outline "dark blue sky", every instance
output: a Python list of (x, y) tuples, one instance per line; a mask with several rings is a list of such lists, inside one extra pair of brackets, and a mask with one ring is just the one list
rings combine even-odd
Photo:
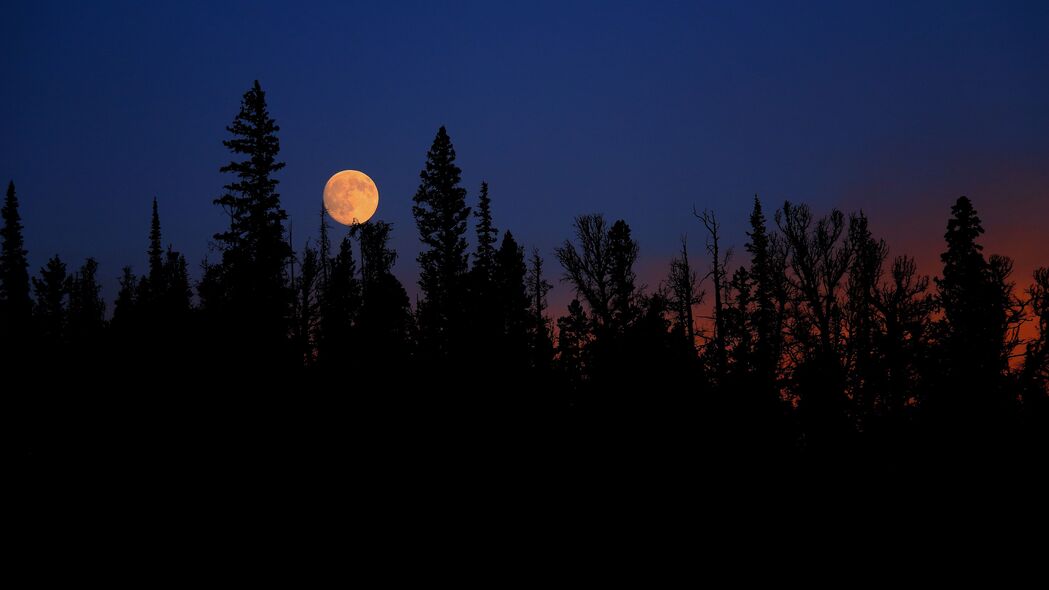
[[(1020, 275), (1049, 258), (1049, 2), (646, 2), (311, 3), (213, 2), (22, 2), (6, 2), (0, 24), (0, 180), (14, 179), (19, 188), (33, 272), (55, 252), (73, 263), (94, 255), (100, 262), (110, 302), (122, 264), (144, 269), (151, 197), (159, 197), (165, 238), (197, 264), (226, 220), (211, 202), (225, 181), (217, 169), (229, 159), (221, 144), (244, 91), (259, 78), (282, 130), (282, 199), (294, 222), (297, 246), (314, 233), (322, 186), (333, 172), (348, 168), (366, 171), (381, 190), (378, 217), (394, 223), (399, 275), (413, 293), (418, 242), (410, 205), (427, 149), (439, 125), (448, 125), (472, 200), (482, 178), (490, 182), (497, 225), (548, 256), (551, 274), (559, 273), (551, 249), (570, 234), (572, 216), (588, 211), (627, 219), (641, 243), (644, 281), (657, 282), (682, 233), (689, 232), (698, 256), (703, 237), (690, 213), (692, 206), (715, 208), (724, 219), (727, 240), (740, 250), (751, 196), (759, 192), (771, 208), (790, 198), (826, 208), (866, 209), (895, 252), (910, 251), (933, 274), (950, 202), (963, 193), (973, 198), (988, 227), (987, 245), (1016, 257)], [(558, 306), (569, 296), (559, 285)]]

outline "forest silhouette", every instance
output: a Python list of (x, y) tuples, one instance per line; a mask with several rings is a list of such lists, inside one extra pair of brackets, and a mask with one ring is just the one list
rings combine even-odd
[[(194, 281), (185, 258), (162, 231), (163, 202), (153, 201), (151, 223), (142, 229), (148, 265), (141, 275), (124, 266), (111, 315), (102, 299), (97, 262), (52, 259), (31, 274), (18, 207), (15, 183), (8, 184), (3, 210), (0, 306), (4, 389), (15, 453), (24, 464), (40, 468), (97, 469), (164, 465), (204, 471), (247, 465), (322, 466), (351, 457), (357, 470), (479, 475), (508, 469), (567, 477), (613, 472), (674, 473), (683, 480), (698, 472), (920, 474), (957, 471), (1036, 472), (1049, 445), (1049, 268), (1039, 268), (1025, 292), (1015, 288), (1010, 258), (983, 253), (981, 221), (973, 202), (961, 196), (949, 211), (939, 275), (923, 276), (910, 256), (891, 256), (862, 213), (816, 213), (804, 204), (785, 202), (770, 214), (754, 196), (743, 263), (730, 266), (718, 216), (712, 211), (688, 211), (702, 239), (685, 240), (659, 286), (641, 287), (635, 273), (640, 248), (627, 222), (582, 213), (554, 255), (560, 268), (545, 266), (542, 252), (527, 249), (491, 211), (498, 192), (481, 183), (476, 200), (467, 198), (451, 137), (441, 126), (426, 156), (412, 210), (421, 242), (419, 296), (415, 303), (393, 272), (392, 225), (377, 219), (351, 228), (346, 237), (332, 244), (323, 206), (318, 213), (319, 238), (295, 245), (279, 195), (280, 130), (256, 81), (226, 132), (231, 160), (220, 168), (229, 180), (214, 203), (228, 217)], [(549, 309), (546, 295), (558, 280), (576, 293), (567, 309)]]

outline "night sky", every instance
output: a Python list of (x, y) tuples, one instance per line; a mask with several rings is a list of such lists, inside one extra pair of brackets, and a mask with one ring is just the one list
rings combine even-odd
[[(914, 253), (925, 273), (936, 273), (949, 206), (960, 194), (971, 196), (985, 222), (987, 251), (1012, 255), (1020, 282), (1049, 260), (1049, 2), (879, 2), (479, 3), (43, 2), (5, 2), (0, 26), (0, 180), (14, 179), (19, 192), (32, 273), (56, 252), (74, 267), (89, 255), (99, 259), (110, 311), (121, 265), (144, 271), (151, 198), (159, 198), (164, 237), (196, 267), (227, 220), (211, 202), (226, 181), (217, 169), (231, 157), (221, 145), (244, 92), (259, 79), (282, 131), (282, 200), (293, 221), (296, 248), (315, 233), (322, 188), (332, 172), (359, 168), (375, 179), (381, 195), (377, 217), (393, 223), (398, 275), (414, 295), (419, 244), (410, 204), (428, 148), (440, 124), (448, 126), (472, 204), (481, 180), (490, 182), (496, 225), (546, 254), (551, 280), (560, 273), (551, 252), (570, 232), (575, 214), (597, 212), (629, 221), (642, 248), (641, 279), (652, 286), (663, 276), (681, 234), (689, 233), (698, 263), (703, 235), (691, 207), (717, 209), (728, 241), (742, 254), (744, 223), (756, 192), (770, 210), (788, 199), (810, 203), (816, 211), (863, 208), (894, 253)], [(559, 283), (551, 297), (559, 316), (569, 288)]]

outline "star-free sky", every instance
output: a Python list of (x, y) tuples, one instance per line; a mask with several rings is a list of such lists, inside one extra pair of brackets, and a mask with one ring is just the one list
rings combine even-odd
[[(218, 170), (230, 157), (221, 144), (243, 93), (259, 79), (282, 131), (281, 195), (293, 222), (296, 249), (315, 234), (323, 184), (338, 169), (361, 169), (377, 182), (381, 199), (376, 217), (393, 223), (398, 275), (414, 294), (419, 243), (410, 205), (427, 149), (442, 123), (451, 135), (472, 203), (481, 180), (489, 181), (496, 225), (546, 255), (551, 280), (561, 272), (551, 251), (570, 234), (573, 215), (594, 212), (628, 220), (641, 246), (641, 280), (654, 287), (686, 232), (699, 265), (703, 235), (690, 210), (712, 208), (723, 218), (725, 238), (742, 261), (745, 225), (753, 194), (760, 194), (770, 212), (786, 199), (808, 202), (817, 212), (864, 209), (893, 252), (915, 254), (924, 273), (936, 274), (949, 205), (962, 193), (972, 198), (985, 222), (987, 250), (1015, 257), (1018, 282), (1049, 257), (1049, 2), (748, 2), (438, 2), (59, 2), (17, 0), (4, 3), (0, 19), (0, 180), (17, 183), (33, 273), (54, 253), (76, 266), (88, 255), (98, 258), (110, 303), (123, 264), (144, 271), (151, 199), (158, 197), (165, 241), (186, 254), (194, 268), (227, 220), (213, 203), (225, 180)], [(571, 296), (555, 279), (554, 315)]]

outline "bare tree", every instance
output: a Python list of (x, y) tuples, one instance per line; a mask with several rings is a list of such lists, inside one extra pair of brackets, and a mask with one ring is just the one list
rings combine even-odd
[(775, 220), (785, 240), (788, 251), (788, 262), (791, 272), (788, 276), (789, 286), (796, 296), (795, 307), (802, 325), (815, 327), (818, 334), (820, 353), (827, 358), (833, 358), (839, 344), (842, 313), (839, 297), (845, 275), (849, 268), (853, 253), (849, 239), (845, 235), (844, 215), (837, 209), (814, 223), (811, 212), (807, 205), (794, 205), (788, 201), (781, 210), (776, 212)]
[(695, 351), (695, 324), (693, 307), (701, 303), (704, 293), (699, 289), (697, 273), (690, 265), (687, 246), (687, 236), (681, 235), (681, 249), (679, 257), (671, 259), (669, 275), (667, 281), (670, 293), (670, 301), (676, 313), (678, 324), (688, 343), (691, 350)]
[(727, 284), (726, 278), (727, 274), (726, 268), (732, 253), (731, 248), (722, 255), (720, 245), (720, 224), (714, 211), (706, 210), (699, 212), (693, 206), (693, 214), (702, 224), (707, 231), (706, 250), (711, 259), (711, 269), (705, 277), (712, 279), (714, 290), (714, 350), (717, 373), (720, 379), (724, 377), (727, 361), (727, 355), (725, 341), (725, 330), (724, 295)]

